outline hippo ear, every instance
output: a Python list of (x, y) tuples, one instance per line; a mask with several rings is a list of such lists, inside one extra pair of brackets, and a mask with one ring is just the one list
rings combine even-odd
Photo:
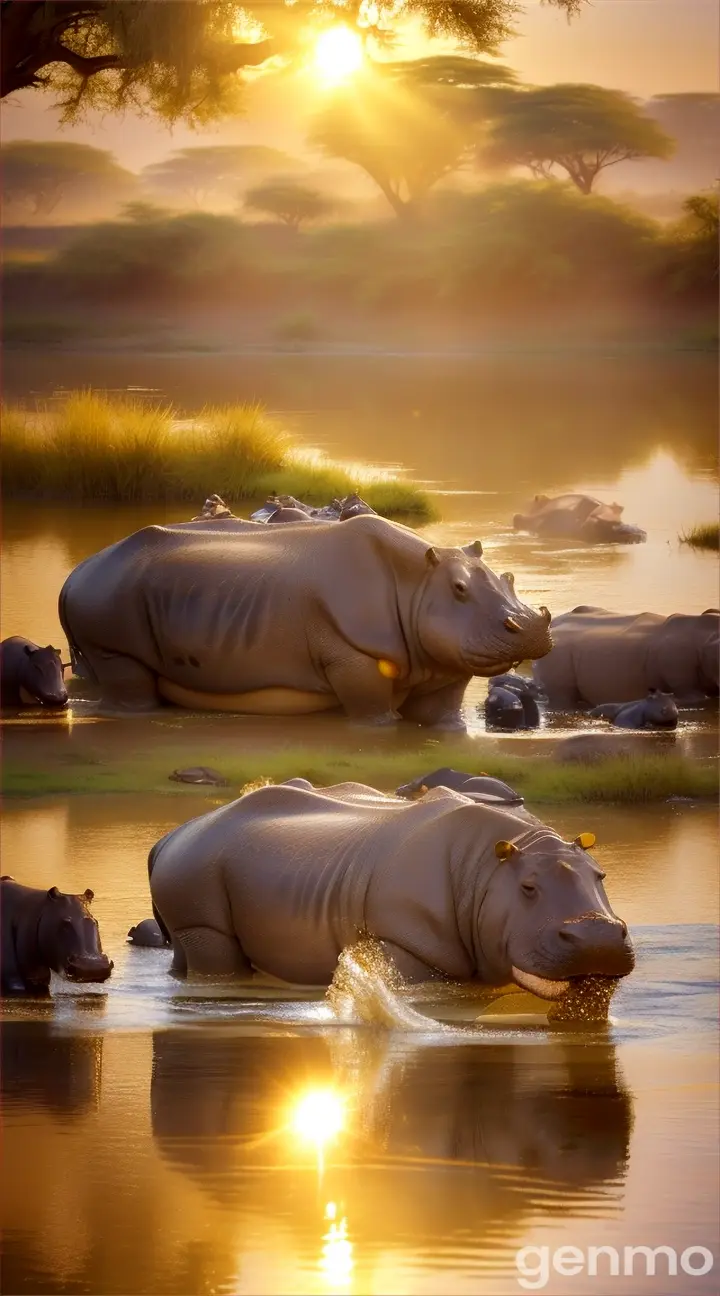
[(585, 850), (591, 849), (596, 843), (596, 835), (590, 832), (583, 832), (576, 837), (573, 843)]
[(47, 892), (47, 898), (52, 899), (57, 899), (61, 894), (57, 886), (52, 886)]
[(94, 898), (94, 892), (88, 887), (83, 894), (83, 897), (87, 903), (91, 903)]
[(516, 855), (520, 853), (516, 846), (510, 842), (505, 840), (499, 840), (495, 846), (495, 853), (498, 860), (504, 862)]
[(30, 656), (34, 650), (29, 644), (25, 644), (23, 649), (25, 654)]
[(483, 547), (482, 543), (478, 538), (466, 546), (462, 547), (465, 554), (471, 557), (482, 557), (483, 553)]
[(425, 557), (427, 565), (433, 568), (439, 565), (440, 561), (439, 555), (434, 547), (431, 547), (426, 550)]
[(514, 574), (511, 572), (506, 572), (502, 574), (502, 580), (503, 578), (514, 591)]

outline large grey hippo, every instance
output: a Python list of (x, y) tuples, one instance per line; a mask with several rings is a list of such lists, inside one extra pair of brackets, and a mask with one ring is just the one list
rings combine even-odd
[(172, 941), (174, 972), (249, 977), (256, 970), (295, 984), (329, 985), (342, 950), (366, 935), (378, 941), (401, 975), (413, 983), (440, 978), (500, 985), (513, 981), (544, 998), (555, 999), (568, 991), (570, 979), (590, 975), (621, 977), (631, 972), (635, 959), (626, 926), (612, 911), (602, 884), (603, 874), (587, 851), (595, 837), (583, 833), (570, 844), (524, 809), (483, 805), (441, 786), (415, 802), (390, 797), (355, 782), (323, 790), (284, 785), (264, 787), (168, 833), (149, 852), (149, 879), (155, 917)]
[(592, 497), (581, 494), (566, 494), (553, 498), (543, 495), (537, 495), (525, 514), (516, 514), (512, 523), (516, 530), (528, 531), (542, 537), (576, 539), (591, 543), (641, 543), (647, 539), (646, 532), (635, 525), (622, 522), (623, 507), (616, 503), (608, 505)]
[(589, 714), (593, 717), (606, 719), (619, 728), (636, 729), (676, 729), (678, 721), (678, 708), (672, 693), (663, 693), (654, 688), (649, 690), (646, 697), (633, 703), (606, 703), (592, 709)]
[(21, 885), (7, 875), (0, 879), (0, 913), (2, 925), (1, 962), (2, 993), (48, 993), (51, 970), (63, 974), (67, 979), (83, 982), (102, 982), (110, 976), (113, 964), (102, 951), (97, 922), (88, 909), (94, 893), (88, 889), (81, 895), (63, 894), (55, 886), (46, 891)]
[(472, 675), (490, 675), (551, 650), (548, 610), (534, 611), (519, 601), (511, 581), (494, 573), (483, 561), (480, 541), (463, 548), (432, 549), (413, 531), (375, 516), (358, 516), (342, 524), (287, 527), (235, 521), (148, 527), (81, 563), (69, 576), (60, 594), (60, 616), (76, 671), (100, 684), (105, 710), (138, 711), (155, 709), (161, 697), (182, 706), (260, 714), (302, 714), (340, 707), (355, 720), (387, 725), (399, 718), (448, 729), (463, 728), (460, 709), (465, 689)]
[(60, 650), (50, 645), (42, 647), (21, 636), (12, 636), (0, 643), (0, 693), (3, 707), (18, 707), (24, 705), (42, 706), (52, 709), (64, 708), (68, 701), (68, 693), (64, 682), (63, 667)]
[(616, 702), (631, 702), (643, 697), (650, 689), (673, 693), (678, 703), (688, 705), (718, 694), (720, 658), (720, 615), (709, 611), (699, 615), (619, 614), (600, 608), (585, 607), (562, 615), (553, 621), (553, 649), (544, 662), (535, 664), (533, 672), (554, 708), (573, 708), (580, 704), (599, 706), (611, 699)]

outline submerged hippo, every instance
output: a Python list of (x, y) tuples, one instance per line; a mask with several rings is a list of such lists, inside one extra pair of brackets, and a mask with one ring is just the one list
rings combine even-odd
[(570, 844), (524, 809), (483, 805), (441, 787), (412, 802), (382, 795), (361, 784), (349, 783), (313, 792), (296, 786), (267, 786), (168, 833), (149, 852), (149, 882), (156, 918), (173, 943), (173, 971), (218, 976), (249, 976), (257, 970), (294, 984), (329, 985), (342, 950), (364, 935), (377, 940), (399, 973), (412, 982), (441, 978), (501, 985), (511, 982), (551, 1000), (568, 991), (570, 979), (590, 975), (621, 977), (633, 970), (634, 956), (626, 925), (613, 913), (602, 885), (603, 874), (587, 851), (595, 837), (583, 833)]
[(472, 675), (490, 675), (550, 651), (549, 610), (535, 611), (520, 602), (511, 583), (485, 565), (479, 540), (463, 548), (432, 549), (413, 531), (375, 516), (358, 516), (337, 527), (330, 523), (294, 528), (227, 522), (228, 531), (202, 529), (202, 524), (146, 528), (81, 563), (69, 576), (60, 594), (60, 616), (78, 672), (100, 684), (104, 710), (129, 712), (155, 709), (161, 697), (185, 707), (262, 714), (302, 714), (342, 707), (349, 718), (384, 725), (400, 718), (445, 729), (464, 729), (460, 705)]
[(709, 611), (700, 615), (618, 614), (599, 608), (582, 608), (562, 615), (553, 621), (553, 649), (544, 662), (533, 666), (533, 674), (544, 690), (552, 707), (572, 709), (580, 704), (601, 705), (611, 698), (618, 702), (634, 702), (652, 689), (672, 693), (681, 705), (696, 704), (708, 696), (718, 696), (720, 669), (720, 615)]
[(20, 885), (11, 878), (3, 877), (0, 881), (0, 914), (2, 926), (2, 943), (0, 947), (2, 994), (48, 992), (51, 970), (62, 974), (69, 980), (81, 982), (104, 982), (110, 975), (114, 965), (102, 951), (97, 921), (90, 912), (89, 906), (94, 897), (90, 888), (81, 895), (63, 894), (55, 887), (45, 890)]
[(235, 516), (220, 495), (213, 493), (205, 500), (201, 513), (191, 520), (195, 522), (202, 521), (212, 521), (220, 519), (234, 519)]
[(553, 498), (543, 495), (536, 496), (526, 513), (514, 515), (513, 525), (516, 530), (528, 531), (542, 537), (576, 539), (591, 543), (641, 543), (647, 539), (647, 533), (634, 524), (622, 523), (621, 518), (624, 509), (616, 503), (609, 505), (584, 494), (566, 494)]
[(18, 707), (24, 705), (38, 705), (53, 709), (64, 708), (68, 701), (68, 693), (64, 683), (63, 668), (60, 650), (50, 645), (42, 647), (23, 637), (13, 636), (0, 643), (0, 692), (2, 707)]
[[(490, 683), (487, 697), (484, 706), (486, 726), (491, 729), (515, 730), (520, 729), (536, 728), (540, 722), (540, 714), (537, 702), (529, 691), (516, 688), (513, 683), (500, 684), (493, 678)], [(501, 679), (511, 681), (513, 676), (504, 675)]]
[(676, 729), (678, 721), (678, 708), (672, 693), (663, 693), (654, 688), (649, 690), (646, 698), (630, 703), (606, 703), (592, 709), (589, 714), (593, 717), (597, 717), (609, 720), (616, 727), (631, 729)]
[(128, 942), (140, 947), (153, 948), (166, 948), (168, 943), (159, 925), (155, 919), (148, 918), (141, 921), (129, 930), (127, 938)]
[[(484, 774), (478, 775), (470, 775), (447, 767), (443, 767), (430, 773), (420, 776), (397, 789), (395, 795), (408, 800), (416, 800), (434, 788), (442, 786), (475, 800), (501, 801), (507, 804), (520, 805), (525, 800), (522, 796), (503, 781)], [(311, 789), (312, 785), (307, 782), (306, 786)]]

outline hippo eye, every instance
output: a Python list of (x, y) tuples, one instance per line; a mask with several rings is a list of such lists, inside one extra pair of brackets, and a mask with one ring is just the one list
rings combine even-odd
[(456, 598), (461, 601), (467, 599), (468, 588), (467, 583), (461, 579), (453, 580), (453, 592)]
[(521, 888), (524, 894), (528, 896), (534, 896), (537, 892), (536, 885), (530, 881), (525, 881), (521, 883)]

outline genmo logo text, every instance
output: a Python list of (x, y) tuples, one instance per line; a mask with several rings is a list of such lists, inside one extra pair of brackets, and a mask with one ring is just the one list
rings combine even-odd
[(679, 1253), (674, 1248), (662, 1245), (653, 1248), (645, 1245), (627, 1246), (618, 1250), (612, 1246), (589, 1247), (585, 1249), (569, 1245), (556, 1248), (530, 1245), (516, 1252), (515, 1261), (519, 1286), (527, 1290), (541, 1290), (546, 1287), (552, 1274), (562, 1277), (574, 1277), (582, 1274), (603, 1279), (615, 1277), (673, 1277), (680, 1274), (700, 1278), (711, 1272), (715, 1262), (713, 1251), (701, 1245), (689, 1246)]

